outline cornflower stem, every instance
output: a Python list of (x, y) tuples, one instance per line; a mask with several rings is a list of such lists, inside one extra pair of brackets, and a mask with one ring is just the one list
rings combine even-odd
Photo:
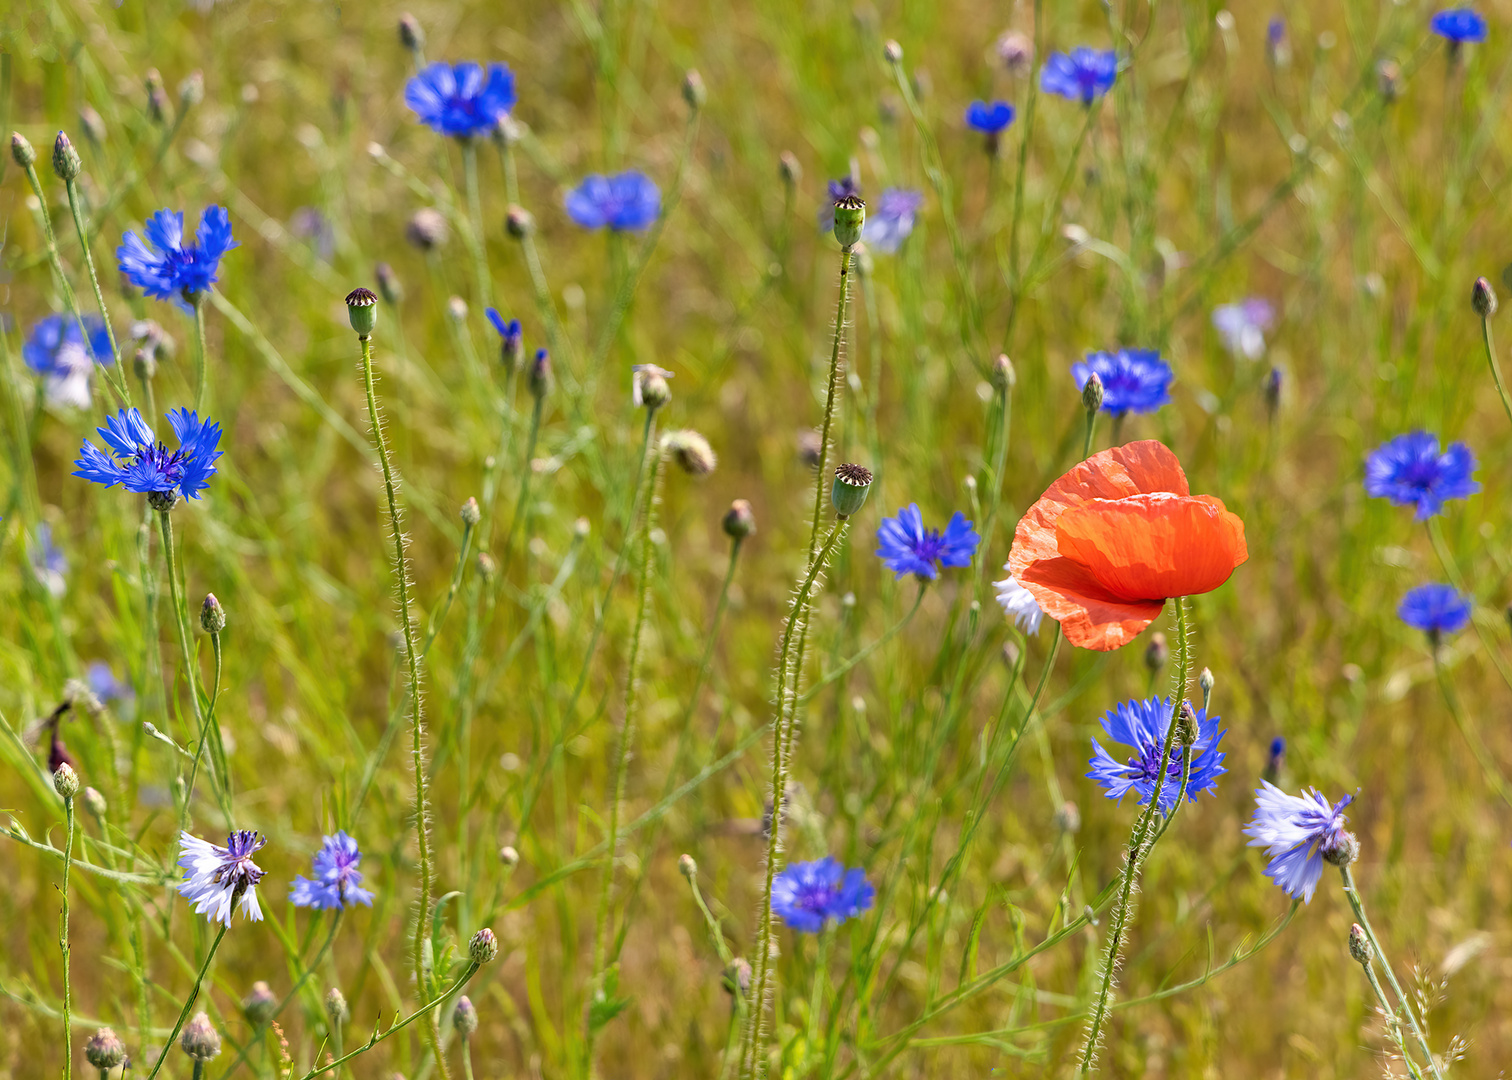
[[(604, 992), (611, 904), (624, 795), (634, 735), (645, 626), (650, 606), (650, 583), (653, 545), (651, 537), (654, 525), (662, 454), (656, 451), (651, 461), (648, 482), (648, 494), (639, 535), (640, 557), (637, 608), (630, 644), (624, 699), (624, 712), (614, 768), (613, 790), (610, 803), (606, 853), (600, 884), (593, 953), (593, 992), (595, 996)], [(584, 1045), (586, 1071), (592, 1074), (596, 1031), (590, 1007), (585, 1013)]]
[(1023, 197), (1030, 147), (1036, 115), (1041, 61), (1043, 53), (1043, 25), (1042, 12), (1043, 0), (1034, 0), (1034, 28), (1035, 36), (1024, 121), (1022, 125), (1009, 236), (1009, 265), (1016, 285), (1019, 269), (1019, 228), (1022, 217)]
[(1483, 341), (1488, 362), (1498, 394), (1510, 421), (1512, 421), (1512, 400), (1509, 396), (1495, 352), (1493, 338), (1488, 316), (1482, 316)]
[(484, 305), (492, 305), (493, 301), (491, 283), (487, 263), (478, 176), (476, 143), (471, 137), (461, 141), (464, 178), (470, 223), (469, 244), (473, 258), (479, 300)]
[[(427, 825), (428, 809), (427, 802), (422, 699), (420, 689), (420, 663), (411, 611), (405, 543), (398, 502), (397, 483), (387, 447), (375, 393), (372, 342), (370, 335), (359, 335), (365, 392), (373, 438), (382, 471), (394, 549), (394, 568), (406, 654), (408, 694), (412, 713), (412, 753), (415, 789), (415, 818), (420, 866), (419, 905), (412, 942), (417, 988), (422, 997), (429, 989), (423, 961), (426, 929), (430, 920), (431, 892), (431, 858)], [(423, 1026), (442, 1080), (450, 1080), (441, 1048), (439, 1028), (433, 1012)]]
[(819, 931), (812, 983), (808, 1006), (806, 1041), (807, 1053), (814, 1053), (819, 1034), (819, 1016), (823, 1008), (825, 992), (825, 977), (827, 969), (829, 948), (835, 931), (832, 922), (826, 921)]
[(1086, 413), (1086, 422), (1082, 456), (1082, 460), (1086, 460), (1091, 454), (1095, 431), (1097, 415), (1097, 411), (1088, 409)]
[(88, 230), (77, 188), (76, 180), (65, 181), (71, 213), (95, 296), (115, 363), (104, 372), (105, 377), (122, 397), (128, 407), (131, 403), (123, 362), (123, 357), (116, 338), (103, 295), (88, 239)]
[(505, 182), (505, 192), (509, 205), (518, 205), (519, 199), (518, 174), (514, 156), (513, 143), (507, 139), (501, 138), (495, 140), (498, 150)]
[(181, 819), (181, 827), (187, 821), (188, 811), (196, 783), (200, 760), (205, 752), (206, 740), (213, 733), (215, 737), (215, 743), (210, 756), (210, 767), (213, 785), (216, 771), (220, 773), (219, 790), (225, 793), (222, 802), (223, 811), (227, 811), (227, 819), (229, 825), (229, 779), (218, 724), (215, 720), (215, 710), (222, 673), (223, 655), (219, 633), (211, 633), (214, 658), (214, 678), (204, 720), (200, 728), (185, 794), (184, 810)]
[[(1452, 552), (1444, 536), (1439, 516), (1428, 518), (1426, 528), (1432, 546), (1452, 585), (1461, 592), (1465, 591), (1464, 581)], [(1507, 667), (1497, 643), (1493, 641), (1487, 630), (1472, 617), (1471, 621), (1488, 656), (1508, 686), (1512, 688), (1512, 672)]]
[(470, 1052), (470, 1040), (466, 1038), (460, 1040), (462, 1044), (461, 1053), (465, 1080), (473, 1080), (473, 1071)]
[(70, 972), (71, 948), (69, 940), (69, 883), (75, 827), (75, 805), (73, 796), (64, 796), (67, 835), (65, 841), (61, 890), (61, 903), (59, 941), (62, 965), (62, 998), (61, 1007), (63, 1030), (64, 1065), (63, 1072), (64, 1080), (70, 1080), (73, 1054), (71, 1031), (71, 995)]
[(1440, 1069), (1428, 1045), (1426, 1037), (1408, 998), (1402, 989), (1370, 923), (1349, 866), (1341, 865), (1340, 870), (1344, 891), (1357, 921), (1363, 929), (1382, 968), (1416, 1041), (1424, 1054), (1429, 1068), (1435, 1080), (1442, 1080)]
[(214, 956), (229, 928), (229, 921), (221, 926), (212, 942), (189, 994), (184, 1004), (172, 1031), (165, 1043), (162, 1052), (145, 1080), (153, 1080), (158, 1075), (172, 1050), (191, 1012)]
[(1435, 675), (1447, 708), (1456, 726), (1475, 757), (1486, 777), (1503, 801), (1512, 807), (1512, 791), (1478, 732), (1468, 721), (1464, 714), (1440, 656), (1440, 649), (1436, 642), (1430, 642)]
[(1360, 965), (1379, 1003), (1390, 1033), (1396, 1043), (1402, 1058), (1414, 1080), (1421, 1077), (1421, 1072), (1406, 1046), (1406, 1038), (1398, 1018), (1374, 970), (1373, 961), (1367, 960)]
[(770, 979), (770, 957), (772, 930), (772, 894), (780, 846), (781, 824), (792, 742), (791, 738), (784, 740), (784, 717), (789, 713), (789, 697), (796, 698), (797, 680), (802, 667), (792, 663), (795, 632), (806, 626), (812, 593), (818, 578), (845, 530), (847, 518), (838, 516), (826, 540), (810, 563), (796, 596), (783, 634), (778, 665), (777, 715), (773, 724), (772, 787), (772, 807), (767, 840), (765, 876), (753, 968), (751, 1001), (753, 1005), (743, 1041), (739, 1073), (743, 1077), (754, 1077), (765, 1071), (758, 1066), (758, 1045)]
[(511, 559), (514, 537), (522, 519), (527, 516), (531, 490), (530, 485), (532, 473), (531, 464), (538, 439), (544, 403), (544, 395), (535, 398), (522, 466), (521, 490), (511, 517), (510, 525), (505, 538), (500, 573), (506, 573)]
[(1133, 897), (1139, 873), (1158, 835), (1152, 837), (1151, 829), (1159, 807), (1171, 759), (1173, 738), (1185, 695), (1190, 671), (1191, 651), (1185, 597), (1176, 597), (1178, 660), (1171, 715), (1164, 735), (1161, 763), (1147, 808), (1137, 821), (1132, 836), (1115, 904), (1110, 916), (1110, 935), (1100, 975), (1100, 984), (1081, 1055), (1079, 1076), (1088, 1076), (1095, 1064), (1099, 1041), (1109, 1008), (1113, 980), (1122, 951), (1133, 906)]

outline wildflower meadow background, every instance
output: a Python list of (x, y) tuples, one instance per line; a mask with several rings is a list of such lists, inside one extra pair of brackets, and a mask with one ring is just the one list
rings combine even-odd
[(1506, 482), (1512, 420), (1496, 294), (1512, 292), (1508, 213), (1512, 8), (1390, 4), (802, 3), (329, 4), (20, 0), (0, 15), (0, 318), (0, 1070), (12, 1077), (955, 1077), (959, 1076), (1500, 1077), (1512, 1055), (1512, 526)]

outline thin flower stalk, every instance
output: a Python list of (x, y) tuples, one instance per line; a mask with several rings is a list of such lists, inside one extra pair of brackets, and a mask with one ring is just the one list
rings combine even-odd
[(466, 231), (467, 239), (473, 258), (479, 302), (485, 306), (492, 305), (493, 297), (491, 277), (488, 270), (478, 177), (476, 140), (470, 138), (461, 140), (465, 191), (469, 212), (470, 228)]
[(177, 1020), (168, 1038), (163, 1045), (163, 1049), (146, 1080), (155, 1080), (176, 1044), (183, 1028), (190, 1015), (213, 959), (230, 925), (228, 920), (219, 929), (211, 944)]
[(1483, 343), (1487, 359), (1497, 392), (1507, 414), (1510, 423), (1512, 421), (1512, 400), (1509, 396), (1496, 355), (1490, 323), (1490, 311), (1481, 316)]
[(87, 269), (115, 362), (105, 370), (104, 375), (129, 407), (130, 397), (122, 356), (103, 295), (88, 239), (87, 225), (75, 179), (66, 180), (66, 190), (72, 216)]
[(71, 1028), (71, 950), (69, 930), (69, 884), (75, 829), (75, 804), (73, 795), (63, 795), (65, 812), (66, 832), (60, 893), (61, 905), (59, 929), (59, 944), (61, 956), (62, 994), (61, 1010), (62, 1014), (64, 1057), (63, 1079), (70, 1080), (73, 1054)]

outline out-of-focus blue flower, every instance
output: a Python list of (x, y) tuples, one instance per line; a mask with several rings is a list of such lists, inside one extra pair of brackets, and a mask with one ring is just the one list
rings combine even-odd
[(965, 113), (965, 122), (969, 127), (990, 135), (997, 135), (1009, 126), (1015, 118), (1015, 109), (1011, 104), (998, 100), (988, 103), (979, 100), (971, 103)]
[(827, 181), (827, 199), (820, 208), (817, 218), (821, 233), (830, 233), (834, 227), (834, 204), (849, 196), (861, 194), (859, 183), (851, 176)]
[(326, 262), (331, 261), (335, 251), (335, 236), (334, 229), (329, 219), (315, 207), (305, 206), (296, 210), (290, 218), (290, 232), (295, 236), (309, 243), (316, 256)]
[(186, 832), (181, 832), (181, 854), (178, 864), (186, 873), (178, 888), (181, 894), (192, 903), (196, 913), (207, 916), (210, 921), (230, 926), (234, 905), (238, 904), (250, 921), (261, 921), (262, 917), (255, 889), (265, 872), (252, 861), (252, 856), (266, 844), (266, 839), (254, 830), (240, 830), (229, 834), (227, 847), (213, 845)]
[(96, 430), (111, 452), (106, 453), (87, 440), (82, 444), (74, 475), (109, 487), (121, 484), (129, 491), (143, 493), (175, 491), (188, 498), (198, 498), (209, 478), (217, 472), (215, 461), (224, 453), (217, 448), (221, 434), (220, 425), (184, 408), (166, 414), (181, 446), (170, 452), (155, 436), (134, 407), (107, 418), (105, 427)]
[(1416, 520), (1425, 520), (1440, 513), (1446, 500), (1463, 498), (1480, 491), (1480, 485), (1472, 478), (1478, 463), (1464, 442), (1455, 442), (1441, 453), (1438, 437), (1420, 430), (1396, 437), (1379, 447), (1367, 457), (1364, 485), (1369, 496), (1386, 498), (1397, 505), (1414, 505)]
[[(1115, 760), (1095, 738), (1088, 777), (1097, 781), (1109, 799), (1120, 800), (1132, 790), (1139, 794), (1139, 806), (1148, 804), (1154, 792), (1164, 749), (1164, 735), (1171, 716), (1172, 702), (1161, 697), (1122, 702), (1099, 721), (1109, 739), (1134, 749), (1126, 764)], [(1222, 764), (1226, 754), (1216, 749), (1225, 732), (1218, 730), (1219, 716), (1209, 717), (1203, 708), (1196, 711), (1198, 738), (1193, 742), (1188, 798), (1207, 790), (1216, 795), (1216, 778), (1227, 771)], [(1166, 781), (1161, 791), (1159, 808), (1163, 814), (1171, 812), (1180, 787), (1182, 747), (1179, 742), (1173, 743)]]
[(36, 323), (22, 348), (23, 358), (28, 368), (43, 378), (46, 401), (52, 404), (88, 408), (91, 402), (90, 379), (94, 364), (113, 365), (114, 358), (104, 321), (95, 316), (84, 315), (82, 333), (78, 320), (64, 314), (52, 314)]
[(884, 190), (873, 206), (869, 206), (862, 230), (862, 239), (871, 250), (891, 254), (895, 253), (914, 228), (916, 215), (924, 200), (922, 192), (906, 189), (892, 188)]
[(874, 890), (861, 868), (845, 869), (833, 856), (820, 860), (792, 864), (775, 876), (772, 888), (772, 909), (789, 927), (802, 932), (817, 933), (827, 920), (843, 922), (870, 908), (874, 898)]
[(1274, 309), (1268, 301), (1260, 298), (1250, 298), (1237, 303), (1220, 305), (1212, 311), (1212, 322), (1226, 347), (1232, 354), (1254, 360), (1263, 355), (1266, 347), (1264, 332), (1270, 328), (1274, 319)]
[(513, 75), (506, 65), (494, 62), (485, 69), (476, 63), (466, 62), (453, 65), (436, 61), (412, 77), (406, 85), (405, 102), (421, 122), (444, 136), (466, 138), (489, 135), (497, 128), (503, 116), (509, 113), (516, 101)]
[(1409, 626), (1435, 636), (1459, 631), (1469, 623), (1472, 611), (1472, 602), (1451, 585), (1439, 583), (1428, 583), (1417, 587), (1406, 593), (1398, 608), (1398, 616)]
[(320, 909), (338, 909), (356, 904), (372, 905), (373, 893), (360, 887), (364, 875), (358, 869), (362, 856), (355, 840), (341, 829), (336, 834), (323, 837), (323, 844), (312, 860), (312, 878), (296, 875), (291, 888), (290, 901), (296, 906)]
[(34, 543), (30, 545), (30, 555), (33, 569), (37, 578), (54, 597), (62, 597), (66, 592), (66, 577), (69, 563), (63, 553), (53, 542), (51, 525), (44, 522), (35, 526)]
[(1096, 50), (1079, 46), (1070, 53), (1057, 52), (1050, 55), (1041, 70), (1040, 87), (1042, 91), (1089, 105), (1102, 96), (1113, 86), (1116, 77), (1118, 61), (1116, 52)]
[(1346, 836), (1344, 808), (1354, 800), (1348, 795), (1332, 806), (1316, 789), (1305, 790), (1301, 796), (1291, 796), (1264, 779), (1262, 786), (1256, 790), (1256, 813), (1243, 832), (1250, 837), (1249, 846), (1265, 847), (1270, 858), (1264, 872), (1291, 897), (1310, 902), (1322, 873), (1324, 856), (1337, 849)]
[(955, 567), (969, 566), (980, 539), (969, 521), (959, 511), (954, 514), (943, 532), (924, 528), (920, 511), (916, 504), (911, 504), (899, 511), (895, 517), (882, 519), (877, 535), (879, 546), (876, 553), (899, 578), (910, 572), (923, 579), (934, 580), (938, 574), (938, 566)]
[(611, 176), (589, 175), (582, 180), (578, 187), (567, 193), (564, 200), (566, 210), (570, 218), (581, 227), (595, 229), (606, 227), (618, 231), (639, 231), (649, 227), (660, 214), (660, 193), (656, 184), (644, 173), (633, 170)]
[(998, 601), (1008, 616), (1012, 617), (1016, 625), (1027, 634), (1033, 634), (1037, 632), (1045, 615), (1034, 596), (1010, 574), (1006, 579), (994, 583)]
[(109, 664), (102, 660), (96, 660), (87, 667), (86, 680), (92, 692), (103, 702), (130, 700), (134, 698), (134, 691), (130, 684), (117, 678)]
[(132, 230), (127, 230), (116, 252), (121, 273), (148, 296), (159, 299), (180, 298), (188, 299), (208, 289), (217, 279), (219, 262), (226, 252), (240, 245), (233, 239), (228, 213), (224, 207), (213, 205), (203, 211), (193, 243), (185, 243), (182, 213), (164, 209), (152, 215), (145, 224), (146, 243)]
[(1097, 374), (1103, 384), (1104, 392), (1101, 410), (1119, 418), (1130, 412), (1150, 413), (1171, 402), (1169, 389), (1174, 377), (1173, 371), (1161, 358), (1157, 350), (1124, 349), (1114, 354), (1099, 352), (1089, 353), (1085, 361), (1073, 364), (1071, 370), (1079, 388), (1084, 387), (1092, 374)]
[(1487, 35), (1487, 24), (1484, 18), (1471, 8), (1457, 8), (1439, 11), (1432, 17), (1430, 25), (1433, 32), (1455, 44), (1481, 42), (1485, 40)]

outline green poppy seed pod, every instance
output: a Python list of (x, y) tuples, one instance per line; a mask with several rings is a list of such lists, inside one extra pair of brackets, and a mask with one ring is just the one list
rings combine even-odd
[(401, 15), (398, 24), (398, 36), (403, 47), (412, 52), (423, 49), (425, 42), (425, 34), (416, 17), (412, 14), (407, 12)]
[(500, 861), (506, 868), (511, 869), (517, 866), (520, 860), (520, 856), (516, 848), (510, 845), (505, 845), (500, 848), (499, 855)]
[(694, 476), (705, 476), (715, 470), (717, 458), (706, 438), (696, 431), (684, 429), (667, 433), (661, 440), (661, 449), (688, 474)]
[(1477, 277), (1472, 290), (1472, 306), (1476, 313), (1484, 320), (1497, 312), (1498, 303), (1496, 295), (1489, 280), (1484, 277)]
[(864, 506), (873, 478), (872, 472), (859, 464), (845, 463), (836, 468), (832, 490), (832, 503), (838, 516), (842, 518), (847, 518), (857, 513)]
[(201, 624), (204, 631), (211, 634), (218, 634), (225, 630), (227, 620), (225, 611), (215, 594), (207, 594), (203, 602), (200, 617)]
[(992, 383), (999, 391), (1005, 391), (1012, 388), (1016, 383), (1016, 370), (1010, 358), (1005, 354), (1000, 354), (994, 362), (992, 369)]
[(453, 1011), (453, 1025), (460, 1038), (467, 1040), (477, 1029), (479, 1022), (477, 1011), (473, 1004), (467, 996), (463, 995), (458, 1000)]
[(795, 187), (801, 180), (803, 173), (801, 163), (795, 154), (790, 151), (783, 151), (779, 158), (779, 173), (782, 180), (787, 187)]
[(263, 1027), (274, 1017), (278, 1002), (267, 981), (255, 981), (247, 996), (243, 999), (242, 1006), (243, 1015), (255, 1027)]
[(697, 875), (697, 864), (691, 855), (684, 853), (679, 857), (678, 864), (679, 871), (683, 876), (691, 881)]
[(1085, 410), (1089, 415), (1094, 414), (1101, 408), (1104, 398), (1104, 388), (1102, 380), (1097, 373), (1093, 371), (1088, 378), (1082, 389), (1082, 399)]
[(1338, 840), (1324, 845), (1321, 852), (1325, 860), (1331, 864), (1343, 868), (1349, 866), (1359, 858), (1360, 844), (1358, 839), (1352, 832), (1344, 832)]
[(338, 1028), (344, 1025), (350, 1017), (350, 1011), (346, 1000), (339, 988), (333, 987), (328, 990), (324, 1002), (326, 1014), (332, 1026)]
[(150, 118), (158, 124), (166, 121), (168, 110), (168, 99), (161, 74), (153, 67), (146, 72), (144, 79), (147, 96), (147, 110)]
[(433, 208), (424, 207), (412, 214), (406, 225), (405, 236), (412, 246), (423, 252), (429, 252), (445, 246), (449, 239), (449, 225), (445, 216)]
[(188, 110), (202, 102), (205, 94), (204, 77), (202, 71), (194, 70), (180, 83), (178, 90), (180, 110)]
[(1163, 668), (1169, 659), (1169, 649), (1165, 635), (1159, 632), (1155, 632), (1150, 637), (1144, 656), (1145, 667), (1152, 672), (1157, 672)]
[(699, 72), (695, 69), (689, 69), (685, 75), (682, 86), (682, 95), (689, 108), (695, 111), (700, 110), (707, 101), (707, 93), (705, 85)]
[(66, 133), (60, 130), (55, 141), (52, 159), (53, 168), (57, 176), (65, 182), (70, 182), (77, 178), (82, 169), (82, 162), (80, 156)]
[(366, 287), (359, 287), (348, 294), (345, 300), (348, 310), (350, 324), (360, 339), (368, 339), (376, 328), (378, 296)]
[(516, 239), (523, 239), (532, 233), (534, 229), (534, 220), (530, 212), (517, 205), (511, 205), (506, 211), (505, 227), (508, 235)]
[(98, 146), (103, 144), (107, 136), (106, 126), (99, 112), (89, 105), (85, 105), (80, 108), (79, 116), (80, 126), (86, 137), (93, 145)]
[(724, 516), (721, 523), (724, 533), (734, 541), (741, 541), (753, 534), (756, 530), (756, 522), (751, 505), (747, 500), (739, 499), (733, 501), (730, 508)]
[(903, 52), (901, 44), (895, 40), (889, 39), (884, 46), (884, 57), (888, 63), (893, 64), (901, 63)]
[(865, 219), (865, 203), (857, 194), (849, 194), (835, 202), (833, 232), (836, 239), (844, 249), (849, 249), (859, 242)]
[(476, 932), (470, 940), (468, 952), (470, 960), (474, 963), (480, 965), (486, 964), (494, 960), (498, 956), (499, 948), (495, 935), (490, 928), (483, 928)]
[(102, 821), (106, 816), (108, 809), (108, 804), (103, 794), (93, 787), (86, 786), (83, 790), (82, 800), (87, 811), (98, 821)]
[(1362, 965), (1368, 967), (1373, 959), (1373, 948), (1363, 927), (1357, 923), (1353, 923), (1349, 931), (1348, 944), (1349, 952), (1352, 958)]
[(470, 526), (475, 526), (481, 521), (481, 510), (475, 497), (469, 497), (464, 503), (459, 511), (459, 515), (464, 524)]
[(534, 358), (527, 376), (527, 387), (530, 394), (537, 400), (541, 400), (550, 393), (554, 381), (552, 367), (548, 351), (544, 348), (539, 348)]
[(66, 800), (71, 800), (78, 792), (81, 786), (79, 778), (72, 766), (67, 761), (63, 761), (53, 773), (53, 782), (55, 789), (60, 796)]
[(126, 1055), (124, 1043), (110, 1027), (101, 1027), (87, 1042), (84, 1049), (85, 1058), (91, 1066), (104, 1072), (117, 1067), (125, 1061)]
[(180, 1042), (183, 1052), (195, 1061), (202, 1062), (210, 1060), (217, 1056), (221, 1049), (221, 1038), (211, 1022), (206, 1012), (200, 1011), (183, 1027)]
[(378, 290), (384, 302), (390, 305), (396, 305), (403, 299), (404, 293), (402, 285), (391, 265), (386, 262), (379, 262), (375, 267), (375, 275), (378, 286)]
[(12, 156), (17, 165), (24, 170), (32, 167), (36, 160), (36, 152), (32, 145), (20, 132), (13, 132), (11, 139)]

